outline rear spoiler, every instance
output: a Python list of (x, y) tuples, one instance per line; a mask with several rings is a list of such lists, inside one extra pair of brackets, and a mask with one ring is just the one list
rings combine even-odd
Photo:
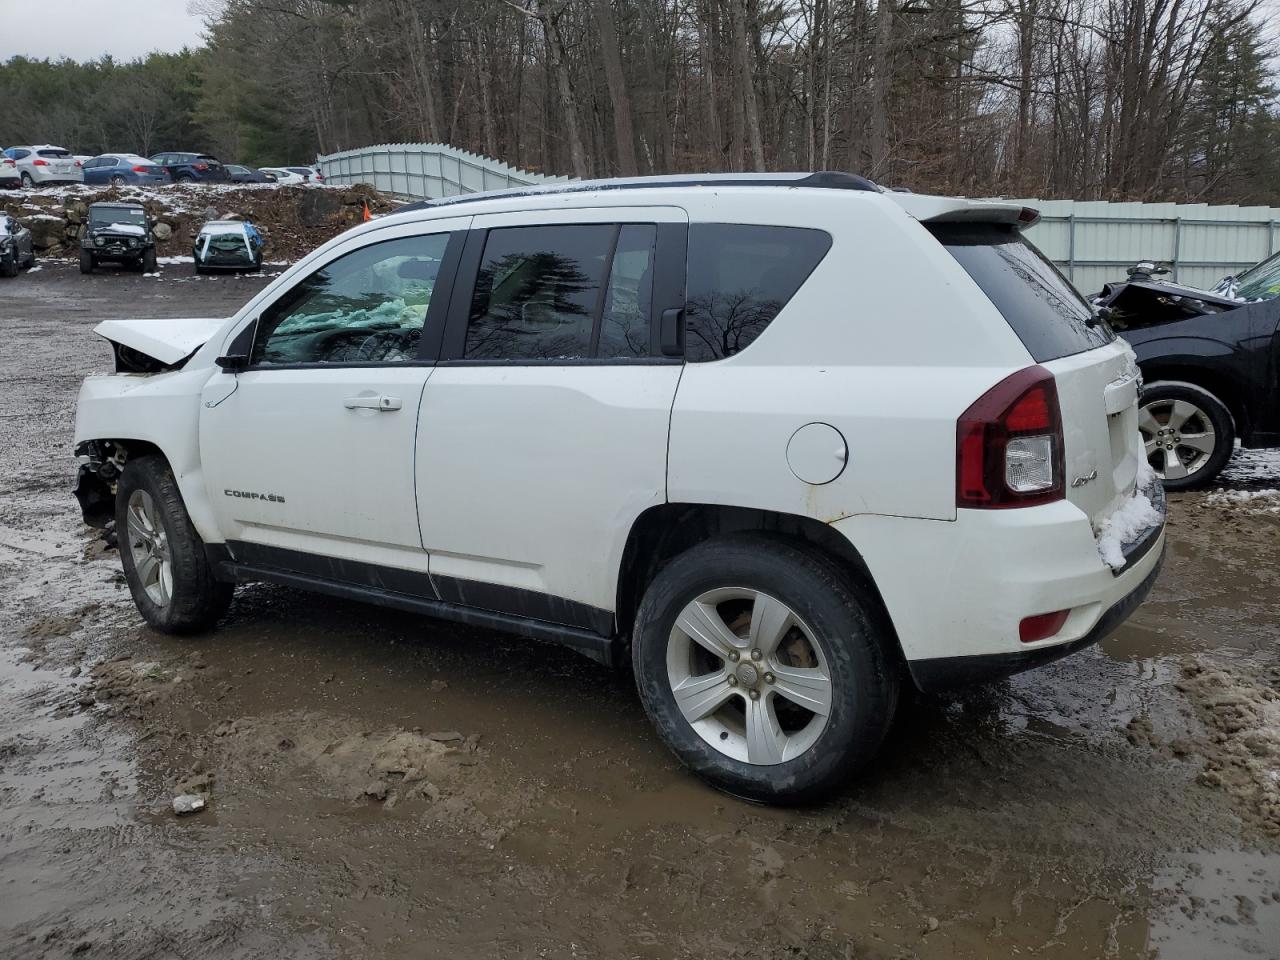
[(1039, 210), (1019, 204), (998, 200), (976, 200), (898, 193), (886, 193), (887, 197), (900, 204), (907, 213), (924, 223), (979, 223), (1008, 225), (1020, 230), (1033, 226), (1040, 218)]

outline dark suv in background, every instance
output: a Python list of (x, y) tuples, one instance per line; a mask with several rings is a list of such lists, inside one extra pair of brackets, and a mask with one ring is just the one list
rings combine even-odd
[(174, 182), (230, 182), (231, 177), (226, 167), (216, 158), (206, 154), (181, 152), (160, 153), (151, 157), (152, 162), (165, 167)]

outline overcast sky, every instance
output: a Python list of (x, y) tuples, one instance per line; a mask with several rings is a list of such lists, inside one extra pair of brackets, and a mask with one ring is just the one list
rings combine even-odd
[(18, 54), (33, 58), (93, 59), (108, 53), (119, 60), (129, 60), (154, 51), (170, 52), (201, 45), (202, 19), (188, 12), (187, 0), (56, 0), (44, 4), (35, 0), (0, 0), (0, 62)]

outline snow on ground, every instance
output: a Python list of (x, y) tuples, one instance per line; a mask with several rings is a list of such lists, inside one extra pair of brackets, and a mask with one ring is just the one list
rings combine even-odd
[(1280, 489), (1270, 489), (1242, 490), (1237, 489), (1214, 491), (1205, 500), (1205, 506), (1222, 506), (1240, 509), (1248, 513), (1280, 515)]
[(1237, 448), (1232, 458), (1217, 480), (1218, 484), (1241, 484), (1254, 485), (1265, 484), (1269, 486), (1280, 485), (1280, 448), (1266, 449), (1247, 449)]
[[(350, 184), (304, 182), (293, 184), (261, 184), (245, 183), (233, 184), (187, 183), (152, 186), (127, 185), (118, 189), (119, 198), (125, 201), (157, 200), (163, 202), (174, 212), (199, 213), (207, 207), (210, 196), (243, 191), (273, 191), (285, 186), (325, 190), (350, 189)], [(46, 197), (60, 200), (99, 193), (111, 188), (105, 184), (67, 184), (26, 190), (20, 189), (0, 190), (0, 199)], [(27, 204), (30, 209), (40, 209)]]

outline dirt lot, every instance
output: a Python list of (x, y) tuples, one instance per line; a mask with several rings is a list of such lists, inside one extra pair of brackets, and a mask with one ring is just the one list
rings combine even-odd
[[(878, 766), (837, 800), (816, 810), (780, 811), (748, 806), (702, 788), (679, 768), (651, 733), (628, 680), (556, 647), (267, 586), (241, 588), (229, 621), (213, 635), (180, 641), (142, 628), (124, 587), (117, 555), (96, 543), (70, 498), (72, 413), (79, 379), (111, 361), (90, 326), (110, 316), (229, 315), (264, 279), (192, 278), (189, 265), (165, 267), (160, 280), (111, 271), (81, 278), (70, 265), (49, 265), (0, 289), (0, 636), (0, 953), (3, 957), (238, 958), (608, 957), (693, 958), (1277, 957), (1280, 953), (1280, 493), (1280, 456), (1240, 456), (1222, 492), (1174, 497), (1168, 563), (1152, 598), (1111, 641), (1041, 671), (953, 697), (908, 702)], [(179, 787), (208, 794), (205, 811), (179, 820), (168, 806)]]

